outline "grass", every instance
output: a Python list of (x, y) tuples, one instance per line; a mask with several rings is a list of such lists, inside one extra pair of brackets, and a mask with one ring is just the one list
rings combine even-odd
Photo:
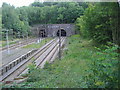
[[(82, 82), (82, 76), (83, 76), (88, 73), (84, 72), (89, 68), (88, 65), (90, 57), (91, 59), (91, 54), (89, 54), (93, 48), (92, 49), (92, 45), (90, 45), (90, 41), (85, 40), (81, 39), (78, 35), (76, 35), (69, 38), (68, 39), (68, 50), (64, 51), (64, 58), (61, 60), (57, 60), (52, 64), (46, 64), (44, 69), (42, 71), (41, 69), (33, 70), (29, 77), (28, 81), (22, 84), (20, 84), (20, 87), (25, 84), (24, 88), (25, 87), (29, 87), (27, 86), (33, 87), (40, 88), (38, 87), (45, 88), (50, 87), (48, 88), (54, 87), (65, 88), (70, 87), (68, 88), (81, 87), (87, 87), (84, 84), (83, 80)], [(23, 48), (32, 48), (37, 47), (41, 45), (39, 44), (36, 46), (36, 44), (32, 44), (27, 46)]]
[[(86, 71), (88, 68), (89, 70), (88, 64), (90, 63), (91, 55), (92, 54), (94, 50), (93, 46), (92, 41), (87, 40), (83, 40), (83, 39), (78, 36), (80, 35), (75, 35), (73, 36), (68, 38), (68, 50), (64, 51), (64, 56), (62, 60), (58, 60), (57, 58), (53, 64), (49, 64), (47, 63), (44, 68), (45, 69), (31, 69), (31, 73), (29, 74), (29, 78), (27, 82), (20, 84), (17, 86), (15, 87), (23, 87), (23, 86), (27, 88), (27, 87), (38, 88), (54, 88), (52, 87), (59, 88), (67, 88), (67, 87), (71, 88), (80, 87), (78, 88), (84, 87), (88, 87), (84, 85), (86, 84), (84, 83), (86, 82), (82, 81), (82, 76), (85, 76), (87, 74)], [(30, 46), (33, 47), (34, 45)]]
[(53, 38), (45, 38), (45, 39), (40, 42), (41, 43), (36, 43), (25, 46), (22, 48), (37, 48), (35, 49), (39, 48), (44, 45), (52, 39)]
[[(93, 65), (93, 61), (96, 61), (98, 56), (97, 55), (96, 51), (98, 52), (95, 47), (94, 45), (95, 45), (93, 41), (91, 40), (87, 40), (82, 38), (78, 35), (74, 35), (74, 36), (68, 38), (67, 43), (67, 47), (68, 49), (63, 52), (64, 57), (61, 60), (57, 59), (53, 62), (55, 63), (49, 64), (48, 61), (45, 65), (44, 69), (35, 68), (34, 65), (31, 65), (30, 68), (30, 72), (28, 76), (28, 80), (26, 82), (19, 84), (18, 84), (13, 87), (20, 88), (18, 87), (27, 88), (88, 88), (88, 85), (86, 84), (87, 80), (86, 81), (85, 76), (89, 76), (91, 72), (92, 73), (93, 73), (92, 70), (90, 70), (91, 65)], [(94, 83), (99, 86), (100, 85), (104, 82), (98, 81)], [(91, 79), (87, 79), (93, 81), (96, 77), (92, 76)], [(98, 68), (97, 66), (95, 69)], [(103, 58), (102, 55), (101, 57)], [(10, 86), (5, 86), (8, 87)], [(107, 69), (109, 69), (108, 67)], [(105, 57), (106, 59), (106, 56)]]
[[(7, 45), (7, 41), (0, 41), (1, 45), (0, 43), (0, 47), (3, 47)], [(9, 45), (15, 44), (17, 40), (18, 41), (20, 39), (15, 39), (14, 41), (10, 40), (9, 41)]]

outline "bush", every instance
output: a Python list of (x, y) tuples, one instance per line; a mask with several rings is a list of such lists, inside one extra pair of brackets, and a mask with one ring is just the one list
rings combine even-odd
[(103, 50), (99, 49), (101, 48), (96, 48), (100, 51), (98, 52), (97, 53), (97, 57), (92, 59), (92, 64), (90, 66), (90, 70), (88, 72), (90, 73), (86, 76), (85, 77), (85, 78), (87, 82), (86, 85), (87, 83), (88, 87), (93, 88), (118, 88), (118, 61), (119, 63), (118, 58), (118, 53), (116, 51), (118, 47), (119, 46), (114, 46), (110, 47), (106, 46), (107, 49)]

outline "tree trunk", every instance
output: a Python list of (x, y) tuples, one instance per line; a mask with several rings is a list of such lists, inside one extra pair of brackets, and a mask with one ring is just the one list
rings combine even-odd
[[(112, 27), (113, 27), (112, 31), (113, 43), (117, 44), (120, 48), (120, 9), (120, 8), (118, 3), (117, 2), (114, 9), (113, 9), (115, 12), (113, 18), (113, 23)], [(119, 47), (118, 50), (119, 54), (120, 53), (120, 49)]]

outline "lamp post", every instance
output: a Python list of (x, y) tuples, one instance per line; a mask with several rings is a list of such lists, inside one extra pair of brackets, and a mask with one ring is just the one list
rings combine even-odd
[(40, 35), (40, 31), (38, 29), (37, 27), (38, 37), (37, 43), (41, 42), (39, 41)]
[(59, 25), (59, 60), (61, 60), (61, 30)]
[(27, 45), (28, 43), (28, 31), (27, 33)]
[(10, 34), (12, 38), (12, 42), (14, 38), (13, 37), (13, 29), (10, 29)]
[[(20, 32), (18, 32), (18, 37), (20, 40)], [(21, 46), (20, 43), (21, 43), (19, 39), (19, 48)]]
[(47, 43), (46, 39), (46, 35), (48, 28), (47, 22), (45, 25), (45, 30), (44, 34), (45, 38), (45, 45)]
[(8, 35), (8, 31), (10, 30), (6, 29), (6, 34), (7, 46), (7, 51), (9, 55), (10, 53), (9, 42)]

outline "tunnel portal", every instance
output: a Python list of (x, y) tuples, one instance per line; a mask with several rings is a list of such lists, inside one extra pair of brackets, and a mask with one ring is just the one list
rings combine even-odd
[(45, 29), (43, 29), (39, 31), (39, 37), (46, 37), (46, 34)]
[(62, 37), (66, 37), (67, 35), (67, 37), (75, 34), (75, 25), (73, 24), (35, 24), (37, 25), (33, 25), (31, 28), (32, 35), (34, 35), (36, 37), (58, 37), (59, 35), (59, 30), (61, 30), (61, 35)]
[[(63, 29), (61, 29), (61, 36), (66, 36), (66, 31)], [(57, 31), (57, 36), (59, 36), (59, 34), (60, 30)]]

